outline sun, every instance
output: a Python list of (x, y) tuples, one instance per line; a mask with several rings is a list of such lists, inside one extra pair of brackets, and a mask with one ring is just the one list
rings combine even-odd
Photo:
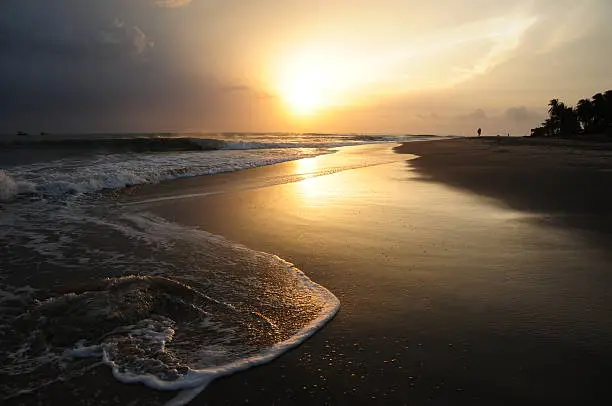
[(325, 91), (320, 88), (320, 82), (315, 78), (304, 75), (291, 79), (295, 82), (285, 86), (282, 92), (282, 97), (284, 101), (295, 114), (305, 116), (313, 114), (325, 106)]
[(299, 116), (310, 116), (327, 108), (338, 102), (342, 93), (342, 86), (344, 85), (342, 68), (335, 59), (319, 52), (300, 50), (289, 57), (279, 66), (280, 70), (275, 79), (277, 92), (285, 104), (292, 113)]
[(310, 46), (312, 47), (297, 48), (283, 55), (273, 69), (272, 82), (277, 94), (291, 112), (297, 116), (311, 116), (333, 108), (341, 108), (357, 102), (359, 91), (372, 75), (361, 57), (340, 46)]

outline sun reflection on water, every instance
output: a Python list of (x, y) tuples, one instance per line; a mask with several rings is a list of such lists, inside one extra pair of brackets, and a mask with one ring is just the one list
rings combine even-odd
[(324, 187), (320, 183), (320, 177), (317, 173), (319, 169), (318, 157), (311, 158), (307, 158), (296, 161), (296, 165), (295, 174), (303, 178), (304, 179), (296, 183), (299, 195), (303, 201), (321, 198), (326, 192)]
[(310, 158), (306, 158), (300, 159), (296, 161), (296, 169), (295, 171), (296, 175), (307, 174), (311, 174), (317, 170), (319, 166), (318, 163), (318, 157), (312, 157)]

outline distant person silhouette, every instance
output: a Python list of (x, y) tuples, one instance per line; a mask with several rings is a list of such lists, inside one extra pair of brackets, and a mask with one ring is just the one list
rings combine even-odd
[(482, 132), (481, 128), (478, 128), (477, 133), (480, 138)]

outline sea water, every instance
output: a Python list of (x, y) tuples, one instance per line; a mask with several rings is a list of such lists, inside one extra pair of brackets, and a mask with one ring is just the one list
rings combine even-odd
[(4, 137), (0, 143), (0, 346), (0, 399), (9, 400), (60, 381), (85, 374), (96, 363), (105, 363), (120, 382), (140, 383), (154, 389), (178, 391), (171, 404), (186, 404), (216, 378), (270, 361), (313, 334), (338, 311), (339, 299), (291, 264), (270, 253), (258, 252), (198, 229), (188, 228), (139, 210), (138, 206), (120, 205), (113, 198), (113, 192), (129, 186), (244, 169), (333, 152), (333, 147), (408, 140), (412, 137), (303, 134), (218, 134), (210, 135), (129, 134), (88, 136)]

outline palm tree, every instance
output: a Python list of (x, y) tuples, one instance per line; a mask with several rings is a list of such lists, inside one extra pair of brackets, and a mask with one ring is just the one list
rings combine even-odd
[(598, 93), (593, 96), (591, 100), (587, 99), (581, 99), (577, 104), (575, 108), (567, 106), (558, 99), (551, 99), (548, 104), (548, 108), (549, 117), (538, 127), (531, 130), (531, 135), (535, 137), (572, 136), (576, 136), (582, 131), (583, 133), (606, 132), (612, 137), (612, 89), (602, 93)]
[(575, 111), (578, 119), (581, 125), (584, 132), (588, 133), (592, 132), (593, 128), (594, 121), (595, 115), (595, 111), (593, 103), (588, 99), (582, 99), (578, 101)]
[(555, 116), (556, 114), (559, 110), (560, 105), (562, 105), (564, 104), (558, 100), (560, 99), (551, 99), (548, 105), (550, 107), (549, 108), (548, 112), (551, 117)]
[(549, 103), (549, 111), (548, 109), (549, 118), (547, 126), (551, 129), (552, 135), (559, 135), (561, 132), (561, 121), (565, 111), (566, 107), (564, 103), (559, 101), (559, 99), (552, 99)]
[(594, 110), (594, 127), (595, 131), (602, 131), (605, 126), (605, 120), (607, 107), (606, 99), (602, 93), (596, 93), (592, 98)]
[(612, 90), (607, 90), (609, 91), (604, 92), (605, 108), (605, 113), (604, 117), (605, 121), (605, 124), (609, 132), (610, 131), (612, 130)]
[(559, 129), (560, 135), (572, 137), (577, 135), (579, 131), (580, 127), (577, 115), (575, 111), (572, 107), (563, 107), (560, 118), (560, 125)]
[(555, 126), (551, 118), (547, 118), (542, 124), (542, 128), (543, 130), (542, 134), (547, 137), (554, 136), (554, 128)]

